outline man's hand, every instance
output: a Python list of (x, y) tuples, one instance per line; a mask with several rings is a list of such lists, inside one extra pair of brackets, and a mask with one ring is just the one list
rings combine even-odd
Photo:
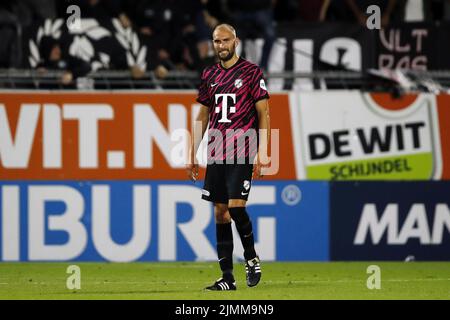
[(163, 79), (167, 77), (169, 71), (162, 65), (158, 65), (155, 69), (154, 72), (157, 78), (159, 79)]
[(254, 161), (253, 168), (253, 172), (252, 177), (253, 179), (257, 178), (261, 178), (263, 176), (262, 172), (262, 168), (263, 166), (260, 160), (259, 156), (256, 156)]
[(389, 14), (385, 14), (382, 16), (381, 23), (382, 28), (384, 28), (388, 27), (390, 22), (390, 18)]
[(196, 182), (197, 178), (198, 178), (199, 168), (198, 164), (194, 164), (190, 163), (191, 164), (187, 164), (186, 167), (188, 177), (191, 181)]
[(65, 71), (67, 72), (64, 72), (61, 78), (61, 83), (64, 85), (69, 85), (73, 80), (73, 74), (69, 71)]
[(367, 23), (367, 16), (362, 12), (360, 12), (357, 16), (357, 20), (359, 24), (363, 27), (366, 27)]

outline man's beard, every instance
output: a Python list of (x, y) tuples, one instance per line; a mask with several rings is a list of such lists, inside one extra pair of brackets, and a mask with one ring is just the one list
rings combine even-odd
[[(231, 49), (229, 51), (228, 49), (228, 54), (224, 57), (220, 55), (220, 53), (217, 54), (218, 58), (222, 61), (226, 62), (230, 60), (234, 56), (235, 50)], [(224, 51), (226, 51), (225, 49)]]

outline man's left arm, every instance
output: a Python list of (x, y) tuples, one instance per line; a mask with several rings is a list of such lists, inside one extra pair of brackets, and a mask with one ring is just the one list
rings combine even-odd
[(268, 99), (263, 99), (256, 102), (256, 108), (258, 116), (260, 134), (259, 137), (259, 144), (257, 158), (256, 156), (254, 167), (254, 175), (258, 178), (262, 176), (261, 168), (269, 165), (269, 159), (268, 152), (270, 137), (270, 119), (269, 106)]

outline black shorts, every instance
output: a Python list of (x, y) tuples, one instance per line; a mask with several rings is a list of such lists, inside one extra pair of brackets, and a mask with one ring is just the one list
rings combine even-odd
[(207, 165), (206, 173), (203, 190), (202, 191), (202, 199), (216, 203), (223, 203), (227, 204), (229, 199), (241, 199), (247, 201), (251, 186), (253, 165), (248, 163), (244, 164), (219, 164), (213, 163)]

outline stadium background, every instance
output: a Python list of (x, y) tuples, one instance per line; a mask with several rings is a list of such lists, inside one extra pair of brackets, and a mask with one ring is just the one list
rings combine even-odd
[[(216, 260), (212, 206), (200, 199), (201, 182), (187, 183), (183, 162), (183, 130), (189, 130), (198, 108), (195, 102), (199, 68), (213, 60), (210, 48), (202, 61), (193, 62), (188, 46), (171, 61), (155, 56), (151, 42), (142, 33), (141, 27), (130, 13), (128, 26), (120, 12), (107, 17), (82, 17), (79, 28), (68, 28), (66, 22), (70, 14), (55, 9), (55, 16), (33, 18), (25, 27), (15, 20), (2, 19), (2, 31), (11, 45), (0, 76), (0, 261), (212, 261)], [(405, 15), (394, 20), (382, 30), (370, 30), (348, 17), (329, 16), (323, 21), (286, 14), (289, 1), (280, 1), (275, 9), (276, 37), (266, 71), (271, 99), (271, 128), (279, 130), (279, 173), (254, 182), (248, 208), (254, 222), (257, 248), (263, 261), (334, 261), (381, 260), (402, 261), (408, 259), (439, 261), (450, 259), (450, 104), (449, 87), (450, 25), (443, 9), (439, 17), (425, 15), (418, 21), (406, 21)], [(83, 74), (72, 72), (73, 80), (65, 84), (60, 79), (68, 70), (59, 66), (53, 69), (43, 64), (43, 39), (63, 43), (62, 50), (82, 61), (89, 71)], [(243, 43), (245, 56), (256, 63), (261, 59), (263, 40), (257, 31)], [(238, 243), (235, 247), (236, 259), (242, 258)], [(62, 2), (63, 9), (77, 1)], [(201, 9), (215, 11), (208, 6)]]

